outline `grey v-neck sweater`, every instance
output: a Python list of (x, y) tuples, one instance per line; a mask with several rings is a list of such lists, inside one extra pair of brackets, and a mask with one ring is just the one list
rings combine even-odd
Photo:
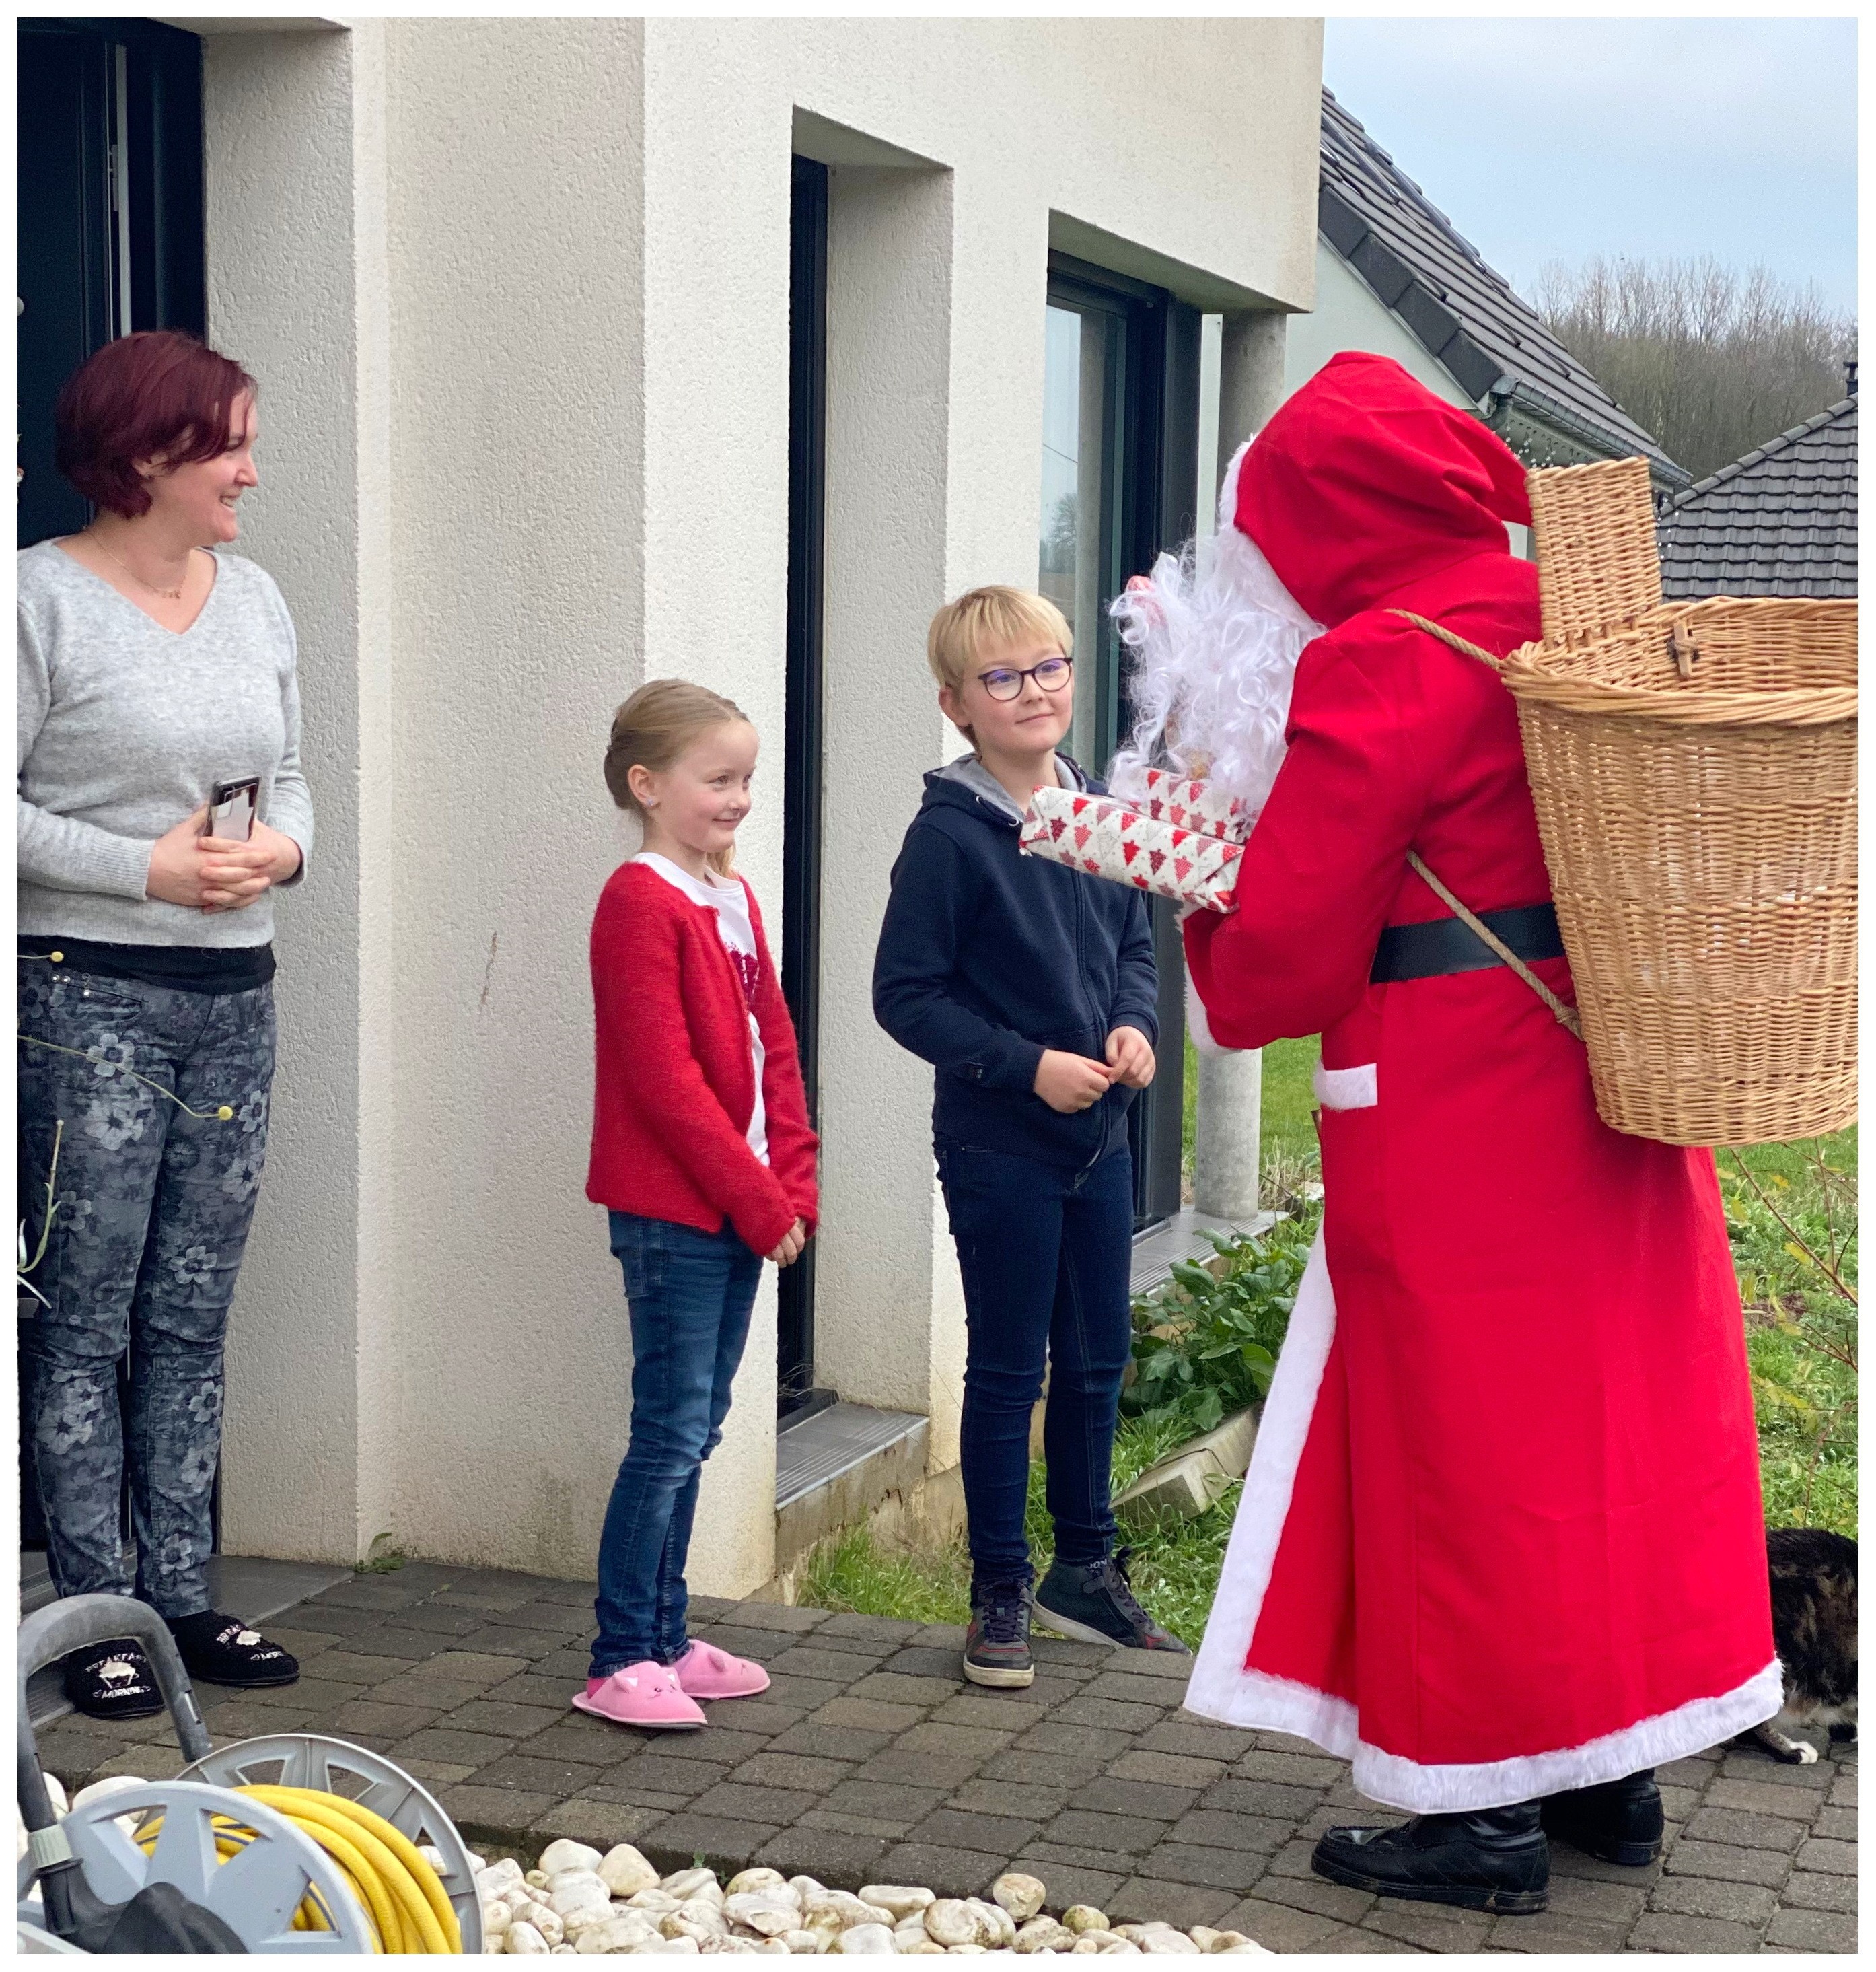
[(266, 945), (273, 935), (272, 890), (240, 910), (209, 914), (144, 894), (153, 842), (207, 802), (215, 782), (260, 775), (260, 818), (311, 853), (313, 810), (299, 761), (300, 722), (293, 625), (272, 578), (249, 560), (217, 551), (217, 578), (202, 611), (187, 632), (172, 633), (50, 541), (18, 553), (18, 930), (110, 943), (225, 948)]

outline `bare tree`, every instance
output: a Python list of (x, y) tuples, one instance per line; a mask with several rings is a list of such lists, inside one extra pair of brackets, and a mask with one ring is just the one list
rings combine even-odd
[(1701, 478), (1845, 396), (1845, 364), (1855, 355), (1855, 320), (1829, 310), (1815, 286), (1783, 284), (1760, 265), (1742, 273), (1708, 257), (1654, 261), (1597, 256), (1578, 268), (1551, 262), (1539, 274), (1537, 308), (1549, 328), (1616, 398), (1695, 478)]

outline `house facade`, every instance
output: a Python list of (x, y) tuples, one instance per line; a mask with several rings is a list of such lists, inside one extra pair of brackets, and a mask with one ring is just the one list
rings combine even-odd
[[(91, 346), (130, 327), (197, 325), (260, 379), (262, 485), (244, 504), (243, 548), (276, 576), (295, 615), (319, 841), (305, 881), (282, 910), (275, 1138), (231, 1337), (221, 1538), (227, 1552), (348, 1563), (383, 1536), (406, 1552), (568, 1575), (588, 1570), (628, 1417), (630, 1357), (618, 1273), (584, 1188), (592, 1066), (586, 932), (601, 883), (634, 844), (599, 774), (612, 711), (645, 677), (683, 674), (734, 697), (761, 732), (763, 762), (739, 859), (763, 903), (802, 1034), (823, 1138), (824, 1221), (811, 1272), (765, 1282), (726, 1439), (706, 1473), (692, 1572), (700, 1590), (746, 1593), (778, 1574), (778, 1468), (822, 1429), (806, 1464), (838, 1487), (843, 1444), (891, 1441), (909, 1490), (954, 1475), (963, 1350), (962, 1304), (929, 1147), (930, 1074), (874, 1026), (869, 978), (890, 864), (927, 771), (956, 751), (922, 661), (926, 620), (945, 596), (986, 580), (1047, 586), (1077, 619), (1077, 747), (1102, 761), (1124, 717), (1104, 601), (1209, 501), (1199, 467), (1203, 318), (1225, 320), (1227, 425), (1277, 376), (1284, 317), (1311, 304), (1316, 270), (1320, 24), (1310, 21), (303, 20), (26, 24), (21, 69), (47, 168), (22, 225), (22, 541), (83, 523), (48, 474), (49, 390)], [(1142, 1222), (1178, 1201), (1177, 1055), (1139, 1130)]]

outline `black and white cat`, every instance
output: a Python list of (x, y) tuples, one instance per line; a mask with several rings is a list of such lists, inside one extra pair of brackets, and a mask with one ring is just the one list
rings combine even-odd
[(1785, 1677), (1784, 1704), (1778, 1716), (1745, 1735), (1776, 1760), (1793, 1764), (1815, 1762), (1819, 1756), (1816, 1746), (1790, 1735), (1803, 1726), (1826, 1726), (1833, 1742), (1855, 1741), (1857, 1707), (1857, 1543), (1847, 1537), (1818, 1528), (1768, 1530), (1767, 1541), (1774, 1641)]

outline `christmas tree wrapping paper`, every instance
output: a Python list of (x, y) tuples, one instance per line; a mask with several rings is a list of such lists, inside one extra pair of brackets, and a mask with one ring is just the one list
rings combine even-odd
[(1098, 796), (1062, 788), (1038, 788), (1025, 815), (1020, 839), (1022, 851), (1116, 882), (1223, 913), (1235, 909), (1237, 868), (1243, 844), (1176, 823), (1170, 818), (1173, 806), (1188, 816), (1196, 812), (1191, 805), (1163, 788), (1149, 791), (1146, 800), (1160, 804), (1162, 812), (1157, 816), (1114, 797)]

